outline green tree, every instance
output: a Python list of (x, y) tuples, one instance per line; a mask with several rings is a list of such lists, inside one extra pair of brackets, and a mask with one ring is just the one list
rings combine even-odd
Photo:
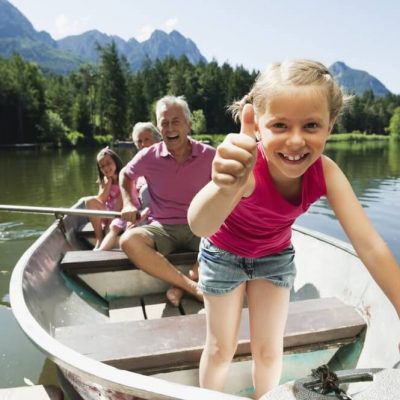
[(88, 142), (91, 138), (92, 131), (91, 122), (91, 118), (89, 106), (89, 101), (87, 96), (80, 92), (75, 98), (73, 103), (71, 111), (71, 120), (72, 118), (71, 128), (76, 131), (83, 133)]
[(128, 94), (127, 107), (128, 131), (125, 136), (127, 137), (131, 135), (130, 134), (132, 127), (138, 122), (143, 122), (147, 120), (148, 112), (148, 106), (146, 102), (146, 99), (143, 93), (143, 82), (141, 74), (133, 74), (128, 77)]
[(203, 134), (205, 133), (207, 128), (206, 124), (206, 120), (204, 115), (203, 110), (199, 109), (200, 110), (194, 110), (192, 113), (192, 130), (194, 134)]
[(85, 141), (90, 142), (96, 133), (97, 98), (98, 88), (98, 72), (96, 67), (92, 65), (83, 65), (78, 70), (71, 73), (69, 77), (69, 80), (73, 94), (73, 99), (70, 112), (71, 116), (71, 128), (82, 132), (85, 136)]
[(64, 76), (49, 76), (46, 82), (46, 96), (47, 108), (59, 115), (66, 125), (71, 125), (71, 113), (75, 90), (71, 84), (71, 80), (70, 77)]
[(224, 86), (221, 77), (221, 70), (216, 61), (211, 61), (201, 72), (199, 79), (202, 104), (201, 108), (204, 110), (209, 130), (213, 133), (219, 133), (223, 131), (224, 125), (221, 121), (221, 116), (223, 116), (225, 112), (225, 108), (226, 104), (224, 96)]
[(391, 137), (400, 137), (400, 107), (397, 107), (394, 111), (392, 116), (390, 120), (390, 123), (388, 129), (389, 133)]
[(69, 131), (68, 127), (65, 125), (61, 117), (56, 113), (50, 110), (47, 110), (45, 120), (39, 138), (40, 142), (49, 142), (54, 144), (57, 146), (61, 146), (65, 142), (66, 136)]
[(112, 135), (114, 139), (122, 138), (126, 135), (127, 125), (126, 117), (127, 115), (127, 86), (124, 63), (119, 57), (115, 43), (113, 41), (110, 45), (99, 48), (101, 61), (99, 68), (99, 106), (100, 122), (103, 133)]
[(34, 64), (25, 61), (18, 55), (14, 55), (8, 60), (1, 60), (0, 65), (0, 118), (1, 143), (12, 143), (35, 142), (39, 126), (42, 124), (46, 107), (44, 83), (44, 77), (40, 69)]

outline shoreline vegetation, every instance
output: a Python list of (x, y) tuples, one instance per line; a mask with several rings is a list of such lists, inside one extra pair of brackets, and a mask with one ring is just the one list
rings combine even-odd
[(381, 140), (386, 141), (390, 139), (392, 137), (389, 135), (369, 134), (361, 132), (355, 131), (356, 132), (348, 133), (341, 133), (331, 134), (327, 141), (328, 143), (337, 142), (349, 141), (354, 142), (375, 141), (379, 141)]
[[(377, 141), (386, 141), (392, 138), (393, 140), (393, 137), (389, 135), (369, 134), (357, 131), (350, 133), (335, 133), (331, 134), (327, 141), (328, 143), (343, 142), (354, 142)], [(215, 146), (222, 142), (225, 136), (224, 134), (202, 134), (198, 135), (193, 135), (193, 138), (212, 145)]]
[[(375, 141), (387, 141), (394, 138), (392, 136), (388, 135), (369, 134), (357, 131), (350, 133), (337, 133), (331, 134), (327, 141), (328, 143), (347, 142), (353, 142), (355, 143)], [(81, 145), (71, 146), (72, 145), (64, 146), (55, 146), (54, 143), (18, 143), (16, 144), (0, 144), (0, 149), (28, 149), (62, 147), (71, 148), (83, 146)], [(95, 147), (109, 145), (115, 147), (134, 147), (132, 140), (113, 140), (108, 135), (103, 137), (101, 136), (91, 144), (82, 145), (87, 147)], [(193, 138), (202, 142), (209, 144), (214, 147), (218, 146), (223, 140), (226, 134), (197, 134), (192, 136)], [(400, 140), (400, 136), (396, 139)]]
[[(8, 59), (0, 57), (0, 113), (4, 118), (0, 118), (0, 147), (5, 148), (19, 142), (16, 148), (28, 148), (37, 143), (36, 147), (75, 148), (113, 145), (128, 138), (133, 125), (141, 120), (154, 122), (154, 103), (164, 94), (184, 95), (192, 111), (192, 134), (215, 146), (221, 141), (221, 132), (235, 132), (239, 128), (225, 107), (248, 93), (258, 73), (254, 70), (249, 71), (241, 66), (232, 67), (227, 63), (220, 65), (215, 61), (205, 64), (192, 65), (186, 57), (178, 59), (170, 58), (160, 61), (147, 63), (140, 71), (129, 72), (115, 45), (99, 47), (99, 63), (95, 65), (85, 65), (65, 76), (54, 75), (44, 72), (35, 64), (28, 62), (16, 53)], [(387, 136), (400, 137), (400, 95), (388, 94), (380, 97), (370, 90), (360, 95), (355, 95), (336, 121), (334, 132), (329, 141), (354, 141), (379, 140), (385, 140)], [(349, 132), (350, 136), (346, 137), (336, 133)]]

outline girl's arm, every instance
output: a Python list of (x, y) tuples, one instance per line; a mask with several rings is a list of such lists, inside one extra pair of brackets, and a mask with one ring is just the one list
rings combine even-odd
[(215, 233), (219, 228), (238, 203), (242, 197), (245, 187), (239, 188), (236, 192), (234, 191), (225, 190), (217, 185), (214, 181), (210, 181), (203, 189), (199, 191), (192, 201), (188, 211), (188, 221), (191, 229), (194, 234), (200, 237), (206, 237)]
[(400, 318), (400, 268), (395, 258), (384, 241), (374, 228), (356, 196), (349, 182), (342, 171), (333, 161), (326, 157), (323, 160), (324, 171), (327, 188), (327, 198), (335, 214), (360, 258), (374, 279), (384, 292), (395, 308)]
[(254, 119), (254, 114), (252, 106), (248, 105), (243, 109), (243, 114), (241, 130), (241, 134), (229, 134), (217, 149), (212, 165), (212, 181), (207, 184), (193, 199), (188, 211), (188, 219), (190, 227), (193, 233), (198, 236), (209, 236), (217, 231), (226, 218), (232, 211), (243, 196), (249, 196), (252, 192), (254, 188), (254, 178), (251, 172), (256, 158), (256, 143), (254, 135), (255, 128)]
[(108, 177), (103, 177), (103, 180), (100, 182), (99, 187), (99, 191), (97, 197), (102, 203), (105, 203), (110, 193), (112, 182), (112, 180), (107, 178)]
[(115, 204), (115, 211), (121, 211), (123, 207), (123, 202), (121, 192), (118, 196), (118, 197)]

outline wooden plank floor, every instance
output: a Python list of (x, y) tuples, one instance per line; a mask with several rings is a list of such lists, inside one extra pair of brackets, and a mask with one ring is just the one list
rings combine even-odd
[(109, 301), (109, 317), (112, 322), (133, 321), (138, 321), (148, 319), (157, 319), (174, 316), (197, 314), (204, 313), (204, 304), (189, 296), (184, 296), (179, 307), (175, 307), (169, 302), (164, 294), (153, 294), (141, 297), (134, 297), (112, 300)]

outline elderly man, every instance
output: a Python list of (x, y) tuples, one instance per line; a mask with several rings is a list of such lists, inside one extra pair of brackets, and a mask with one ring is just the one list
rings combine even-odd
[[(150, 201), (150, 209), (149, 224), (127, 230), (120, 239), (121, 247), (136, 266), (149, 274), (184, 290), (201, 301), (202, 295), (195, 282), (172, 265), (164, 256), (177, 250), (198, 251), (199, 239), (191, 232), (187, 222), (187, 210), (193, 197), (211, 178), (211, 166), (215, 151), (212, 147), (193, 140), (188, 136), (191, 128), (191, 114), (187, 103), (183, 97), (166, 96), (158, 101), (156, 107), (157, 125), (164, 141), (138, 152), (121, 172), (120, 180), (123, 202), (122, 217), (135, 224), (137, 216), (137, 208), (131, 203), (130, 182), (140, 176), (144, 176), (148, 184)], [(179, 298), (175, 301), (169, 297), (175, 306), (179, 304)]]

